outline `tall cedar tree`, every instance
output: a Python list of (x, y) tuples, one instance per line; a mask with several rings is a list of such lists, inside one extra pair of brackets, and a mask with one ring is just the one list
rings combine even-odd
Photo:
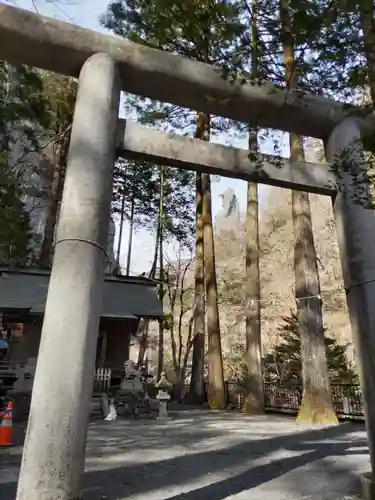
[[(162, 301), (165, 292), (162, 282), (164, 278), (163, 265), (163, 242), (173, 239), (179, 241), (182, 247), (190, 248), (192, 244), (192, 236), (194, 225), (193, 211), (194, 201), (194, 194), (190, 187), (191, 181), (191, 176), (189, 172), (170, 168), (159, 167), (146, 162), (119, 159), (116, 163), (114, 171), (114, 183), (112, 208), (113, 212), (120, 215), (120, 237), (125, 219), (129, 221), (130, 227), (126, 272), (127, 274), (131, 272), (130, 265), (133, 232), (139, 228), (143, 228), (156, 235), (153, 257), (149, 277), (155, 279), (159, 267), (159, 293)], [(143, 364), (148, 342), (148, 318), (140, 322), (137, 334), (140, 340), (140, 346), (138, 364)], [(163, 366), (163, 323), (159, 322), (159, 372)], [(121, 249), (120, 240), (117, 251), (118, 255)]]
[[(130, 160), (119, 159), (115, 164), (114, 175), (112, 209), (113, 213), (120, 216), (120, 231), (125, 219), (132, 226), (131, 239), (135, 230), (142, 228), (154, 234), (157, 230), (159, 222), (160, 202), (160, 168), (150, 163)], [(169, 168), (163, 170), (163, 234), (164, 240), (176, 239), (184, 246), (191, 247), (194, 222), (192, 211), (194, 204), (194, 196), (192, 192), (191, 174), (186, 171)], [(128, 258), (131, 253), (131, 247), (129, 242), (128, 251)], [(159, 238), (156, 245), (160, 246)], [(130, 271), (130, 262), (128, 266)]]
[[(294, 257), (294, 263), (296, 290), (295, 290), (298, 312), (301, 343), (302, 374), (303, 384), (303, 397), (297, 421), (321, 424), (338, 422), (333, 406), (329, 383), (324, 340), (324, 333), (322, 315), (322, 305), (320, 295), (320, 287), (312, 227), (309, 197), (308, 192), (292, 191), (292, 212), (295, 242)], [(297, 88), (297, 73), (293, 50), (293, 36), (290, 19), (289, 0), (281, 0), (280, 7), (281, 31), (284, 55), (285, 74), (288, 88)], [(290, 143), (291, 159), (295, 161), (304, 161), (302, 138), (291, 134)]]
[[(246, 370), (245, 386), (246, 390), (244, 408), (247, 413), (261, 413), (264, 409), (263, 380), (261, 356), (262, 358), (261, 319), (260, 294), (259, 224), (258, 184), (247, 182), (247, 209), (245, 227), (245, 282), (246, 304), (246, 348), (245, 352)], [(252, 0), (250, 13), (251, 25), (251, 74), (254, 81), (258, 79), (259, 51), (259, 39), (257, 23), (257, 0)], [(248, 143), (250, 154), (256, 152), (258, 148), (257, 129), (252, 129), (250, 123), (249, 130), (249, 139)]]
[[(210, 408), (217, 409), (224, 409), (226, 406), (226, 402), (222, 356), (218, 302), (217, 280), (216, 276), (215, 253), (214, 237), (212, 219), (211, 196), (211, 179), (209, 174), (205, 173), (200, 173), (201, 181), (202, 213), (197, 215), (202, 215), (204, 255), (204, 276), (207, 310), (208, 360), (208, 382), (207, 395)], [(209, 141), (210, 137), (210, 116), (200, 112), (197, 117), (197, 126), (196, 137), (202, 140)]]
[[(159, 298), (161, 303), (163, 304), (165, 291), (163, 282), (164, 278), (164, 257), (163, 252), (164, 230), (164, 169), (161, 165), (159, 168), (159, 181), (160, 186), (159, 201), (159, 286)], [(158, 380), (160, 380), (164, 369), (164, 328), (163, 321), (162, 318), (159, 322), (159, 331), (158, 346), (159, 350), (158, 355)]]
[[(238, 3), (232, 2), (200, 0), (174, 1), (159, 0), (151, 3), (144, 0), (132, 0), (110, 5), (106, 16), (102, 22), (116, 33), (139, 43), (143, 43), (153, 47), (178, 53), (200, 61), (231, 67), (234, 61), (238, 62), (239, 54), (236, 44), (237, 39), (243, 35), (244, 27), (239, 20), (241, 11)], [(212, 345), (221, 346), (218, 314), (216, 280), (210, 196), (210, 180), (207, 176), (197, 180), (197, 188), (203, 191), (197, 193), (197, 255), (204, 258), (206, 269), (212, 276), (206, 279), (209, 294), (208, 316), (211, 318), (207, 325), (209, 338)], [(216, 407), (225, 407), (225, 400), (220, 349), (210, 349), (211, 367), (209, 378), (209, 385), (212, 389), (212, 405)], [(199, 258), (196, 267), (198, 289), (196, 295), (196, 326), (195, 331), (200, 333), (200, 339), (194, 342), (193, 360), (201, 360), (203, 356), (203, 327), (204, 323), (202, 301), (202, 282), (203, 270), (199, 267), (204, 259)], [(182, 127), (189, 122), (188, 113), (176, 111), (175, 107), (148, 102), (148, 109), (155, 122), (159, 118), (167, 119), (173, 126)], [(199, 399), (202, 394), (203, 363), (198, 361), (193, 364), (193, 370), (200, 370), (199, 374), (194, 372), (192, 376), (193, 383), (192, 392)], [(201, 239), (198, 234), (203, 229), (204, 253), (199, 246)], [(197, 137), (201, 137), (205, 132), (198, 127), (195, 132)], [(209, 116), (203, 120), (207, 123), (207, 130), (210, 125)], [(202, 205), (203, 221), (201, 221), (200, 205)], [(198, 114), (198, 121), (203, 117)]]
[(196, 227), (195, 234), (196, 238), (195, 249), (195, 292), (194, 315), (194, 330), (192, 360), (192, 367), (190, 383), (190, 388), (187, 400), (192, 403), (203, 404), (205, 396), (204, 383), (204, 371), (205, 331), (205, 292), (204, 269), (203, 214), (202, 177), (200, 173), (196, 173)]
[(113, 181), (112, 204), (112, 213), (119, 217), (119, 232), (118, 245), (116, 251), (116, 260), (120, 262), (123, 228), (126, 220), (129, 224), (129, 236), (127, 248), (127, 258), (125, 274), (129, 275), (131, 271), (131, 263), (132, 245), (134, 233), (138, 228), (146, 226), (153, 232), (154, 227), (149, 228), (150, 222), (155, 220), (158, 216), (155, 212), (156, 198), (158, 191), (157, 183), (155, 177), (155, 167), (147, 162), (143, 162), (126, 159), (118, 159), (114, 166)]

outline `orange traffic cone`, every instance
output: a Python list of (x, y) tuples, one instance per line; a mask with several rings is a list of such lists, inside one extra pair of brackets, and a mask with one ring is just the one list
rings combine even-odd
[(5, 446), (12, 446), (12, 403), (10, 400), (8, 403), (7, 409), (1, 414), (0, 419), (1, 417), (0, 424), (0, 447)]

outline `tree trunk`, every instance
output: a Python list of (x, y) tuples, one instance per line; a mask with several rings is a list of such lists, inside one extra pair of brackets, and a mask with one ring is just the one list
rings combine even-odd
[(245, 382), (246, 391), (245, 400), (245, 411), (249, 413), (261, 413), (264, 409), (263, 380), (261, 352), (262, 347), (261, 342), (260, 299), (259, 245), (258, 214), (258, 195), (257, 184), (252, 183), (248, 183), (247, 188), (247, 210), (245, 231), (246, 253), (246, 291), (246, 349), (245, 358), (247, 370)]
[[(214, 241), (211, 207), (211, 191), (210, 174), (201, 173), (203, 201), (202, 203), (203, 238), (204, 250), (204, 268), (207, 308), (208, 361), (208, 401), (211, 408), (222, 409), (226, 408), (226, 400), (224, 382), (219, 317), (215, 258)], [(210, 118), (207, 114), (199, 113), (197, 121), (197, 138), (208, 141), (210, 132)]]
[(129, 238), (128, 243), (127, 258), (126, 271), (126, 275), (129, 275), (130, 273), (131, 262), (132, 244), (134, 228), (134, 220), (135, 202), (134, 195), (132, 195), (131, 202), (131, 209), (129, 225)]
[(181, 401), (182, 399), (184, 387), (184, 375), (183, 370), (179, 367), (175, 367), (174, 372), (175, 378), (172, 391), (172, 397), (174, 401)]
[[(309, 199), (308, 193), (292, 191), (292, 207), (295, 238), (294, 266), (295, 270), (296, 295), (299, 324), (299, 330), (301, 341), (301, 358), (303, 389), (303, 394), (301, 406), (297, 419), (301, 422), (322, 424), (329, 423), (338, 423), (333, 407), (327, 365), (322, 317), (322, 304), (320, 296), (320, 289), (313, 237)], [(300, 140), (300, 138), (293, 136), (292, 141)]]
[[(144, 361), (144, 357), (147, 349), (148, 344), (149, 318), (141, 318), (137, 331), (136, 336), (139, 340), (139, 345), (138, 366), (142, 366)], [(148, 277), (151, 279), (155, 279), (156, 273), (158, 253), (159, 248), (160, 232), (160, 219), (159, 219), (157, 228), (155, 246), (153, 260), (150, 272)]]
[[(320, 287), (312, 227), (309, 197), (308, 193), (292, 191), (292, 213), (295, 239), (294, 250), (295, 290), (299, 323), (299, 330), (301, 341), (301, 356), (303, 391), (302, 401), (297, 421), (315, 424), (330, 424), (338, 422), (336, 414), (333, 408), (328, 372), (324, 340), (324, 333), (322, 317), (322, 305), (320, 295)], [(289, 88), (297, 88), (297, 72), (295, 66), (293, 50), (293, 42), (289, 14), (289, 0), (281, 0), (280, 9), (286, 78)], [(291, 160), (304, 160), (302, 137), (290, 135), (290, 142)]]
[(206, 295), (207, 299), (207, 324), (208, 346), (208, 398), (209, 406), (214, 409), (225, 409), (226, 403), (221, 344), (216, 274), (214, 242), (211, 207), (211, 197), (210, 174), (202, 174), (203, 206), (203, 229)]
[(160, 236), (160, 220), (159, 218), (157, 227), (155, 243), (153, 259), (151, 268), (149, 274), (149, 278), (155, 279), (157, 267), (158, 255), (160, 243), (159, 244)]
[(143, 318), (141, 318), (138, 328), (137, 337), (140, 337), (139, 344), (138, 360), (137, 363), (139, 369), (142, 365), (143, 366), (148, 344), (149, 319)]
[[(163, 232), (164, 212), (163, 208), (164, 202), (164, 172), (162, 167), (160, 167), (160, 191), (159, 214), (159, 282), (159, 299), (163, 305), (164, 293), (164, 289), (163, 282), (164, 278), (163, 261)], [(162, 318), (159, 322), (158, 356), (158, 380), (160, 380), (164, 367), (164, 327)]]
[(190, 388), (189, 394), (187, 399), (190, 403), (197, 404), (202, 404), (204, 401), (204, 360), (205, 338), (205, 306), (204, 283), (204, 256), (203, 233), (202, 206), (203, 197), (202, 194), (202, 183), (201, 174), (197, 172), (196, 177), (196, 243), (195, 266), (195, 295), (194, 318), (194, 331)]
[(69, 144), (69, 139), (64, 136), (59, 142), (54, 145), (53, 158), (53, 176), (51, 186), (51, 190), (48, 207), (47, 216), (41, 250), (39, 258), (39, 266), (45, 268), (50, 268), (52, 264), (53, 250), (56, 228), (58, 219), (59, 205), (61, 201), (65, 177), (67, 144)]
[(360, 12), (361, 22), (364, 40), (364, 48), (367, 65), (367, 70), (368, 82), (370, 89), (371, 98), (374, 108), (375, 106), (375, 13), (373, 4), (373, 0), (362, 0), (360, 6)]
[[(249, 413), (262, 413), (264, 409), (264, 397), (263, 390), (261, 325), (259, 251), (259, 237), (258, 184), (247, 182), (247, 210), (245, 228), (245, 241), (246, 249), (245, 266), (246, 320), (246, 350), (245, 354), (246, 370), (245, 389), (246, 389), (244, 410)], [(252, 31), (252, 78), (258, 78), (258, 35), (256, 13), (257, 15), (257, 0), (253, 0), (251, 25)], [(256, 152), (258, 147), (256, 130), (249, 128), (249, 152)]]
[(118, 266), (120, 265), (120, 257), (122, 242), (123, 227), (124, 223), (125, 215), (124, 213), (125, 209), (125, 180), (123, 184), (123, 189), (121, 202), (120, 221), (119, 234), (117, 247), (116, 258)]

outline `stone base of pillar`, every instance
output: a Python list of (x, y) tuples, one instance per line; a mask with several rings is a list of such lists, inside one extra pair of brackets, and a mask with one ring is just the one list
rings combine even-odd
[(364, 500), (375, 500), (375, 481), (373, 475), (369, 472), (370, 473), (366, 473), (361, 476), (361, 494), (362, 492), (361, 498)]

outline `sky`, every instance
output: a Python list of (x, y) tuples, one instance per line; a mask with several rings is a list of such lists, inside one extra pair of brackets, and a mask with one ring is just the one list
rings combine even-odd
[[(28, 10), (97, 31), (110, 34), (106, 29), (100, 26), (99, 18), (106, 10), (110, 0), (61, 0), (56, 2), (49, 0), (0, 0), (0, 3), (4, 3)], [(131, 274), (138, 274), (149, 270), (153, 254), (155, 237), (144, 230), (138, 230), (133, 238), (133, 244), (131, 270)], [(221, 177), (220, 180), (212, 183), (212, 210), (214, 219), (221, 209), (220, 194), (229, 188), (233, 189), (238, 199), (240, 210), (243, 214), (246, 209), (246, 182), (239, 180)], [(126, 259), (127, 243), (129, 235), (129, 228), (127, 224), (123, 231), (120, 256), (120, 265), (125, 267)], [(214, 139), (217, 142), (247, 149), (246, 138), (228, 144), (228, 139), (224, 135)], [(267, 186), (259, 186), (259, 195), (261, 208), (267, 202)], [(282, 139), (283, 146), (282, 151), (283, 156), (287, 156), (289, 152), (287, 143), (288, 135), (280, 133), (278, 140)], [(272, 154), (273, 150), (273, 142), (262, 144), (262, 152)], [(165, 250), (172, 259), (176, 250), (176, 245), (166, 245)], [(115, 221), (116, 225), (115, 250), (117, 249), (118, 241), (118, 221)], [(120, 109), (120, 116), (125, 117), (123, 109)]]

